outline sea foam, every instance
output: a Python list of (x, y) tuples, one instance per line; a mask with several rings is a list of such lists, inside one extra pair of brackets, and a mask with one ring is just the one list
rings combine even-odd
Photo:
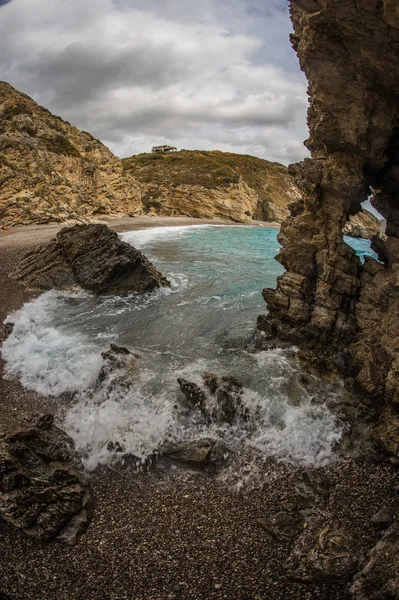
[[(173, 286), (142, 295), (100, 296), (84, 293), (70, 294), (51, 291), (28, 303), (6, 320), (16, 323), (13, 331), (2, 347), (2, 355), (6, 362), (6, 376), (19, 378), (25, 387), (46, 395), (59, 396), (65, 392), (75, 393), (73, 403), (67, 407), (63, 427), (73, 439), (87, 469), (93, 469), (99, 464), (112, 464), (131, 454), (143, 463), (166, 443), (207, 437), (222, 438), (237, 454), (249, 446), (263, 456), (273, 456), (282, 461), (306, 465), (322, 465), (333, 460), (342, 429), (326, 406), (315, 403), (312, 394), (302, 384), (291, 350), (278, 349), (253, 354), (244, 351), (241, 341), (236, 344), (232, 335), (248, 335), (260, 310), (262, 284), (271, 285), (280, 271), (272, 272), (277, 245), (275, 231), (225, 227), (210, 231), (210, 225), (188, 227), (157, 228), (124, 234), (123, 238), (139, 248), (147, 245), (149, 258), (154, 251), (161, 261), (160, 269), (171, 281)], [(243, 403), (249, 408), (250, 420), (237, 420), (234, 424), (205, 423), (198, 411), (187, 411), (181, 400), (177, 376), (200, 383), (202, 371), (234, 375), (244, 383)], [(141, 356), (137, 377), (128, 385), (118, 382), (119, 374), (111, 373), (99, 383), (98, 375), (103, 363), (102, 352), (108, 349), (111, 342), (128, 346)], [(263, 252), (267, 275), (259, 280), (259, 255)], [(317, 392), (325, 401), (331, 392), (325, 387)], [(233, 249), (237, 258), (230, 260)], [(163, 255), (166, 241), (169, 250)]]

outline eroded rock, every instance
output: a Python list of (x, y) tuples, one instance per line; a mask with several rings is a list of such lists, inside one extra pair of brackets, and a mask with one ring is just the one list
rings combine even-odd
[(170, 284), (141, 252), (119, 239), (117, 234), (104, 225), (77, 225), (73, 227), (63, 228), (49, 244), (28, 253), (10, 276), (31, 289), (45, 290), (52, 289), (69, 289), (77, 286), (98, 293), (107, 293), (146, 292), (158, 287)]
[(202, 468), (206, 467), (217, 468), (225, 461), (229, 453), (227, 446), (223, 441), (204, 438), (204, 439), (185, 441), (176, 443), (162, 448), (162, 453), (174, 460)]
[(337, 522), (329, 522), (327, 515), (317, 514), (306, 521), (302, 533), (295, 539), (287, 565), (287, 570), (290, 577), (306, 582), (344, 580), (349, 579), (359, 568), (363, 559), (361, 543), (355, 532)]
[(387, 529), (382, 538), (370, 552), (367, 563), (363, 569), (354, 578), (350, 591), (355, 600), (396, 600), (399, 596), (399, 523), (395, 522)]
[(227, 375), (219, 377), (215, 374), (208, 372), (204, 372), (202, 376), (206, 391), (196, 384), (188, 381), (182, 378), (178, 378), (178, 383), (188, 402), (191, 407), (200, 410), (207, 421), (212, 422), (227, 423), (231, 424), (238, 419), (248, 420), (249, 416), (249, 408), (244, 405), (243, 398), (243, 385), (235, 377)]
[(28, 535), (41, 540), (56, 539), (70, 545), (74, 544), (78, 536), (86, 530), (92, 517), (93, 503), (91, 491), (85, 484), (79, 474), (71, 467), (71, 440), (60, 430), (53, 426), (52, 415), (44, 415), (37, 421), (36, 426), (23, 428), (2, 436), (0, 440), (0, 516), (10, 524), (22, 530)]

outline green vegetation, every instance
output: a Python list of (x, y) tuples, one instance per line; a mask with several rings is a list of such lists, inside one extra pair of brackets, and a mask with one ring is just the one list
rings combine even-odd
[(82, 157), (77, 149), (67, 138), (60, 134), (57, 134), (50, 138), (41, 138), (42, 142), (49, 151), (54, 153), (69, 156)]
[(6, 120), (11, 120), (13, 117), (22, 114), (32, 115), (32, 111), (23, 103), (18, 103), (14, 105), (9, 105), (5, 107), (2, 117)]
[(122, 162), (125, 170), (141, 181), (171, 187), (175, 187), (183, 185), (196, 185), (211, 189), (238, 184), (241, 176), (250, 187), (259, 188), (265, 186), (265, 173), (286, 174), (287, 170), (284, 166), (277, 163), (272, 163), (255, 157), (217, 151), (189, 151), (185, 150), (176, 153), (164, 154), (141, 154), (123, 159)]

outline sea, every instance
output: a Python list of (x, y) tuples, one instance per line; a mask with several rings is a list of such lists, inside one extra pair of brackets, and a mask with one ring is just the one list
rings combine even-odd
[[(223, 440), (232, 451), (244, 454), (248, 449), (262, 456), (297, 465), (322, 466), (334, 460), (344, 426), (327, 407), (328, 400), (343, 392), (337, 385), (319, 382), (313, 388), (303, 384), (303, 374), (295, 359), (295, 348), (275, 349), (255, 353), (251, 343), (257, 316), (267, 311), (261, 292), (264, 287), (273, 287), (284, 268), (274, 259), (279, 250), (276, 228), (238, 226), (198, 225), (152, 228), (121, 234), (121, 239), (142, 251), (170, 281), (170, 286), (146, 294), (108, 295), (99, 296), (83, 291), (72, 293), (49, 291), (28, 303), (6, 320), (15, 323), (13, 331), (0, 349), (6, 362), (6, 377), (17, 377), (27, 389), (55, 397), (60, 406), (60, 425), (71, 436), (87, 470), (93, 470), (99, 465), (114, 465), (131, 455), (144, 464), (166, 444), (209, 437)], [(207, 423), (194, 411), (183, 410), (177, 377), (200, 384), (203, 371), (237, 377), (244, 385), (243, 401), (251, 417), (231, 424)], [(102, 354), (111, 343), (126, 346), (140, 357), (134, 384), (129, 387), (107, 380), (98, 385), (98, 375), (103, 363)], [(366, 255), (374, 255), (368, 241), (345, 238), (363, 260)]]

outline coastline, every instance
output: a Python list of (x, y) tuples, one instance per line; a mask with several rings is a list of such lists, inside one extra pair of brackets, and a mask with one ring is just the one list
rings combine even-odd
[[(370, 518), (389, 498), (393, 506), (399, 507), (399, 495), (395, 471), (388, 465), (342, 458), (332, 465), (319, 469), (289, 466), (271, 459), (256, 465), (247, 484), (238, 489), (228, 478), (229, 472), (216, 476), (188, 468), (166, 468), (162, 464), (146, 473), (136, 473), (128, 463), (115, 469), (101, 468), (86, 476), (94, 492), (96, 506), (93, 522), (75, 547), (64, 547), (55, 542), (40, 543), (0, 520), (0, 540), (3, 555), (0, 565), (0, 591), (9, 594), (13, 600), (220, 600), (280, 600), (287, 598), (302, 600), (346, 600), (350, 598), (347, 583), (322, 582), (310, 585), (287, 578), (284, 566), (290, 551), (290, 543), (267, 534), (260, 524), (265, 517), (292, 499), (309, 471), (328, 478), (333, 491), (322, 501), (335, 517), (342, 518), (358, 530), (364, 548), (371, 548), (380, 534), (370, 523)], [(0, 233), (0, 313), (2, 318), (36, 296), (8, 278), (7, 274), (28, 249), (51, 238), (63, 225), (42, 225), (16, 229)], [(58, 413), (62, 399), (44, 397), (25, 389), (15, 380), (4, 380), (1, 361), (0, 402), (0, 433), (43, 412)], [(181, 225), (238, 225), (231, 223), (183, 218), (143, 218), (108, 220), (108, 225), (117, 232), (138, 230), (148, 227)]]

